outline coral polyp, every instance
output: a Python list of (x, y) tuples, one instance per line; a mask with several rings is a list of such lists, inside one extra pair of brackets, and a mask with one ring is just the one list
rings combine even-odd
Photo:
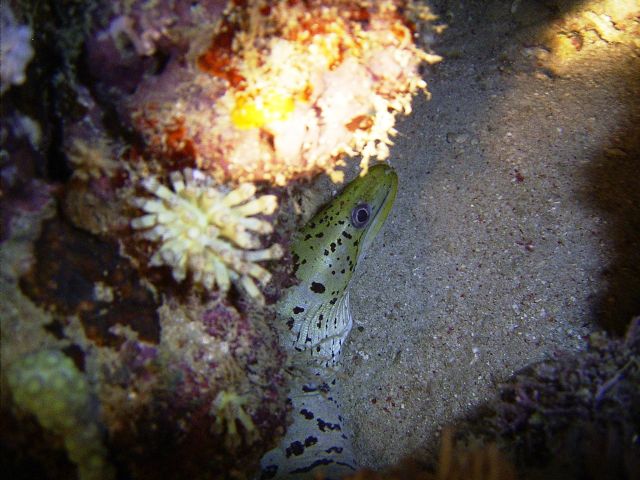
[(142, 186), (156, 198), (137, 198), (133, 201), (145, 214), (132, 220), (131, 224), (134, 229), (142, 230), (142, 238), (158, 243), (158, 247), (150, 260), (150, 266), (171, 266), (174, 279), (181, 282), (191, 273), (193, 281), (209, 289), (216, 286), (223, 293), (228, 291), (232, 281), (254, 299), (262, 302), (262, 295), (254, 280), (263, 285), (269, 282), (271, 274), (256, 262), (277, 259), (282, 256), (284, 250), (277, 244), (262, 249), (259, 235), (271, 234), (274, 228), (268, 221), (254, 217), (259, 214), (271, 215), (277, 209), (277, 199), (273, 194), (255, 197), (256, 186), (246, 182), (228, 192), (215, 183), (213, 179), (200, 171), (186, 168), (183, 172), (173, 172), (170, 176), (172, 189), (160, 183), (156, 177), (149, 177), (142, 181)]
[(243, 426), (245, 433), (246, 440), (249, 444), (255, 439), (256, 433), (256, 428), (251, 418), (246, 412), (244, 408), (248, 402), (247, 398), (234, 392), (221, 391), (217, 396), (212, 405), (212, 412), (216, 418), (214, 427), (217, 431), (226, 433), (225, 440), (230, 447), (234, 448), (241, 444), (243, 438), (238, 430), (238, 423)]
[(69, 149), (68, 154), (69, 159), (74, 169), (74, 176), (82, 180), (98, 179), (104, 176), (108, 177), (113, 176), (119, 167), (117, 156), (113, 153), (112, 148), (105, 139), (100, 138), (90, 143), (82, 139), (76, 139)]

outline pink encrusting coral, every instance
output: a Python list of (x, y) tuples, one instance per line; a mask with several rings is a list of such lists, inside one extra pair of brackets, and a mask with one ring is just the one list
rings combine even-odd
[(396, 115), (410, 112), (411, 95), (427, 88), (418, 71), (420, 63), (438, 61), (439, 57), (427, 54), (415, 46), (411, 25), (401, 11), (431, 19), (429, 12), (402, 2), (334, 1), (287, 2), (253, 1), (230, 5), (218, 26), (210, 32), (207, 44), (201, 40), (191, 45), (186, 60), (192, 70), (191, 79), (175, 72), (175, 94), (149, 91), (159, 84), (149, 83), (136, 93), (130, 105), (134, 125), (142, 134), (154, 155), (169, 162), (178, 158), (208, 172), (220, 182), (268, 181), (283, 186), (293, 178), (326, 172), (337, 182), (343, 178), (337, 170), (346, 155), (362, 155), (361, 165), (365, 171), (370, 159), (387, 159)]

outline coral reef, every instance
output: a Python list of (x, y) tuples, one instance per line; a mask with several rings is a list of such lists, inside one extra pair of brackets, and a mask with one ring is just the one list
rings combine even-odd
[[(409, 113), (411, 97), (417, 90), (427, 88), (417, 71), (421, 61), (436, 62), (440, 57), (426, 54), (415, 46), (411, 29), (401, 12), (400, 2), (349, 2), (337, 0), (329, 2), (252, 2), (230, 5), (218, 27), (211, 33), (206, 48), (192, 47), (188, 58), (197, 68), (186, 85), (177, 73), (179, 100), (172, 99), (170, 92), (159, 92), (157, 83), (142, 86), (130, 100), (133, 123), (142, 134), (154, 155), (168, 162), (180, 159), (209, 172), (220, 182), (268, 181), (281, 186), (294, 178), (326, 171), (337, 182), (343, 177), (336, 169), (344, 155), (362, 154), (362, 169), (367, 167), (370, 158), (386, 159), (396, 113)], [(423, 18), (432, 19), (425, 6)]]
[(79, 480), (98, 480), (114, 478), (114, 472), (106, 460), (106, 452), (92, 408), (92, 399), (89, 385), (86, 379), (78, 370), (70, 359), (58, 350), (45, 350), (28, 355), (11, 365), (7, 374), (13, 397), (18, 408), (27, 413), (35, 415), (43, 428), (63, 437), (66, 450), (71, 461), (77, 465)]
[(268, 271), (255, 262), (280, 258), (284, 252), (277, 243), (269, 248), (256, 250), (260, 245), (260, 241), (252, 232), (263, 234), (272, 233), (273, 227), (269, 222), (252, 217), (260, 213), (268, 215), (273, 214), (277, 206), (276, 197), (268, 194), (254, 199), (256, 188), (252, 183), (245, 183), (228, 192), (221, 191), (210, 178), (198, 170), (185, 169), (182, 173), (174, 172), (170, 175), (173, 191), (159, 183), (155, 177), (147, 177), (141, 184), (158, 199), (138, 199), (137, 204), (146, 214), (131, 221), (133, 228), (143, 230), (144, 239), (161, 242), (158, 249), (149, 261), (152, 266), (169, 265), (172, 269), (174, 278), (178, 281), (184, 280), (189, 270), (192, 274), (194, 282), (199, 283), (210, 289), (215, 286), (223, 293), (228, 292), (231, 279), (244, 289), (251, 298), (262, 301), (263, 297), (253, 280), (257, 280), (263, 285), (272, 278)]
[[(205, 471), (215, 478), (225, 477), (232, 472), (249, 472), (257, 468), (259, 458), (283, 430), (286, 422), (284, 364), (285, 359), (267, 322), (269, 313), (261, 310), (241, 314), (225, 299), (203, 299), (189, 293), (188, 298), (159, 301), (140, 279), (130, 262), (119, 256), (116, 242), (102, 240), (67, 225), (58, 218), (45, 223), (35, 247), (35, 261), (20, 282), (23, 292), (51, 313), (36, 324), (36, 316), (27, 311), (13, 323), (3, 317), (3, 362), (21, 358), (30, 343), (44, 336), (41, 344), (48, 348), (59, 345), (72, 353), (73, 358), (83, 364), (83, 375), (93, 384), (111, 449), (121, 469), (136, 478), (159, 478), (169, 470), (179, 477), (186, 471), (198, 475)], [(24, 335), (31, 335), (30, 341), (16, 342)]]
[[(142, 340), (157, 343), (160, 337), (157, 310), (161, 303), (140, 278), (131, 262), (120, 256), (118, 244), (113, 240), (104, 240), (73, 227), (59, 218), (55, 218), (43, 224), (41, 233), (34, 246), (34, 259), (29, 270), (21, 274), (19, 285), (22, 293), (38, 305), (52, 313), (59, 324), (58, 329), (69, 326), (71, 317), (78, 329), (85, 332), (87, 348), (93, 344), (102, 347), (119, 347), (123, 340), (110, 331), (119, 324), (127, 326), (138, 334)], [(29, 322), (23, 321), (22, 329), (26, 328)]]
[(227, 478), (242, 472), (246, 475), (256, 470), (260, 456), (284, 430), (286, 421), (286, 384), (282, 370), (285, 358), (279, 351), (274, 333), (256, 318), (237, 313), (226, 301), (212, 301), (205, 304), (193, 299), (184, 305), (171, 300), (160, 308), (161, 339), (157, 345), (141, 342), (136, 335), (124, 329), (118, 329), (125, 341), (111, 358), (99, 360), (100, 395), (103, 404), (108, 405), (105, 417), (116, 454), (135, 478), (202, 476), (204, 471), (205, 478)]
[[(59, 111), (64, 126), (62, 144), (72, 178), (65, 192), (65, 212), (74, 224), (101, 236), (118, 232), (126, 252), (142, 269), (167, 265), (178, 283), (188, 277), (194, 284), (228, 293), (232, 282), (256, 302), (263, 303), (261, 289), (272, 275), (255, 262), (282, 257), (278, 244), (266, 249), (255, 241), (257, 235), (273, 231), (264, 220), (244, 218), (242, 232), (224, 231), (214, 219), (205, 226), (202, 214), (198, 228), (189, 230), (185, 209), (168, 214), (169, 202), (161, 216), (146, 209), (160, 205), (150, 200), (130, 202), (141, 197), (140, 186), (153, 196), (172, 191), (162, 185), (169, 180), (175, 198), (182, 198), (175, 185), (186, 184), (185, 175), (193, 176), (198, 188), (227, 194), (237, 187), (248, 192), (247, 181), (258, 185), (246, 199), (270, 185), (284, 186), (292, 180), (327, 172), (335, 182), (342, 179), (343, 156), (361, 154), (364, 173), (371, 158), (386, 159), (397, 113), (409, 113), (412, 95), (427, 88), (418, 71), (419, 64), (439, 60), (415, 46), (414, 35), (433, 18), (428, 9), (409, 2), (269, 2), (223, 3), (214, 1), (193, 7), (177, 0), (152, 7), (138, 1), (86, 7), (83, 18), (100, 11), (101, 21), (85, 25), (85, 55), (78, 55), (78, 26), (64, 30), (70, 53), (61, 54), (79, 66), (65, 69), (57, 77), (56, 89), (64, 90), (67, 111)], [(137, 246), (119, 219), (133, 216), (134, 239), (144, 240)], [(270, 215), (276, 208), (275, 202), (254, 212)], [(127, 206), (132, 204), (141, 207), (143, 216)], [(80, 79), (75, 68), (90, 76)]]
[(38, 121), (27, 115), (21, 113), (14, 108), (11, 101), (2, 99), (0, 106), (2, 113), (0, 120), (0, 242), (10, 238), (15, 227), (19, 228), (29, 222), (28, 217), (38, 217), (43, 210), (53, 205), (53, 195), (57, 189), (56, 186), (37, 177), (36, 172), (45, 169), (46, 161), (42, 151), (47, 145), (45, 132)]
[(0, 171), (2, 328), (2, 403), (0, 444), (10, 472), (34, 471), (52, 478), (69, 478), (76, 470), (79, 478), (246, 478), (257, 471), (260, 457), (280, 439), (287, 425), (285, 358), (274, 333), (272, 303), (291, 280), (287, 241), (297, 222), (290, 194), (296, 183), (325, 171), (337, 182), (345, 154), (362, 154), (364, 170), (371, 158), (386, 158), (397, 113), (409, 113), (412, 95), (426, 87), (418, 72), (419, 64), (438, 60), (414, 45), (419, 23), (432, 18), (428, 11), (406, 2), (285, 2), (167, 1), (64, 2), (26, 0), (2, 6), (2, 102)]

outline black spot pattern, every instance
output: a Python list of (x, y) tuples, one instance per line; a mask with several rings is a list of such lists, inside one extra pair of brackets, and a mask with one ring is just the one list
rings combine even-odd
[(294, 276), (296, 274), (298, 270), (300, 265), (299, 261), (299, 257), (298, 255), (294, 253), (292, 257), (293, 261), (293, 272)]
[[(343, 420), (339, 412), (339, 403), (332, 395), (336, 381), (330, 375), (325, 384), (322, 366), (335, 367), (343, 343), (342, 334), (346, 332), (337, 328), (339, 318), (343, 327), (345, 323), (342, 315), (347, 307), (344, 295), (359, 255), (358, 239), (367, 237), (368, 230), (353, 228), (352, 211), (348, 216), (344, 210), (351, 208), (355, 202), (362, 202), (368, 199), (357, 194), (346, 197), (348, 201), (340, 200), (340, 207), (335, 203), (326, 208), (310, 222), (298, 237), (300, 258), (295, 262), (301, 266), (298, 272), (299, 288), (286, 302), (282, 312), (285, 320), (289, 317), (292, 326), (287, 334), (289, 349), (305, 353), (305, 356), (294, 356), (312, 364), (313, 373), (296, 383), (292, 403), (295, 427), (280, 446), (279, 455), (283, 462), (277, 474), (287, 477), (291, 476), (320, 475), (319, 471), (323, 466), (344, 471), (343, 466), (354, 471), (347, 437), (341, 427)], [(290, 461), (283, 461), (285, 452)]]
[(318, 427), (320, 431), (324, 432), (328, 430), (337, 431), (341, 431), (341, 426), (338, 424), (333, 424), (329, 422), (326, 422), (319, 418), (317, 420)]
[(277, 474), (278, 470), (278, 466), (276, 465), (269, 465), (263, 468), (260, 476), (260, 480), (266, 480), (274, 478)]
[(335, 463), (333, 460), (327, 459), (321, 459), (314, 462), (306, 467), (299, 468), (292, 471), (290, 473), (294, 474), (299, 473), (307, 473), (317, 467), (330, 464)]
[(344, 450), (343, 449), (342, 447), (334, 446), (325, 450), (326, 453), (340, 453)]
[(304, 419), (310, 420), (314, 418), (314, 413), (306, 409), (302, 409), (301, 411), (300, 409), (300, 414), (304, 416), (306, 418)]
[(297, 441), (294, 441), (286, 448), (285, 453), (287, 458), (288, 458), (293, 455), (298, 456), (303, 454), (305, 446), (301, 442)]

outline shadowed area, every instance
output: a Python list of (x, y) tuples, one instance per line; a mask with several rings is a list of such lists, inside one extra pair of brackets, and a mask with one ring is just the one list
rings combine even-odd
[(436, 2), (435, 9), (449, 26), (434, 48), (446, 61), (424, 73), (433, 96), (429, 102), (417, 96), (413, 115), (400, 123), (391, 159), (399, 174), (399, 189), (395, 207), (368, 256), (361, 262), (352, 294), (354, 329), (346, 349), (346, 417), (352, 421), (357, 451), (362, 464), (376, 468), (391, 464), (409, 453), (433, 459), (441, 428), (463, 417), (492, 398), (498, 385), (526, 366), (561, 352), (581, 351), (589, 334), (603, 327), (620, 335), (638, 308), (638, 199), (637, 176), (638, 96), (640, 66), (631, 26), (624, 36), (616, 36), (625, 21), (637, 26), (634, 18), (609, 11), (609, 22), (598, 23), (612, 4), (605, 2)]
[[(640, 165), (640, 137), (638, 129), (640, 122), (640, 110), (636, 104), (627, 124), (612, 132), (609, 142), (586, 170), (590, 185), (585, 192), (585, 203), (594, 207), (602, 215), (604, 232), (611, 238), (611, 260), (601, 271), (601, 279), (606, 288), (601, 294), (596, 304), (596, 314), (603, 328), (619, 334), (623, 333), (630, 317), (640, 312), (640, 177), (637, 172)], [(640, 88), (640, 83), (636, 77), (627, 84), (637, 92)]]

